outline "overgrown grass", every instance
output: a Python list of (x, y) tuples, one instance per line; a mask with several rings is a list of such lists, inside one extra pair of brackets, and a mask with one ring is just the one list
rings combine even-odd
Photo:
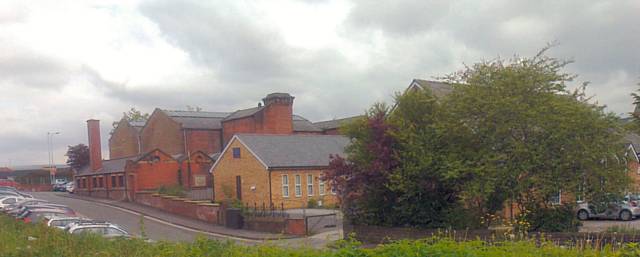
[(615, 225), (617, 226), (608, 227), (606, 231), (608, 233), (617, 233), (631, 235), (640, 235), (640, 229), (627, 225), (621, 226)]
[(201, 238), (189, 243), (176, 243), (166, 242), (148, 243), (138, 239), (120, 239), (110, 240), (91, 235), (78, 236), (70, 235), (58, 230), (39, 225), (23, 224), (5, 216), (0, 216), (0, 256), (155, 256), (298, 256), (307, 256), (311, 257), (320, 256), (636, 256), (640, 255), (640, 247), (636, 244), (628, 244), (615, 250), (611, 245), (598, 250), (589, 248), (584, 249), (559, 247), (551, 243), (543, 242), (538, 245), (532, 241), (511, 241), (496, 243), (489, 243), (481, 241), (457, 242), (444, 238), (436, 238), (414, 241), (402, 241), (370, 248), (362, 248), (357, 242), (349, 241), (340, 241), (331, 248), (322, 250), (300, 247), (285, 248), (269, 244), (263, 244), (255, 246), (238, 245), (228, 241), (217, 241)]
[(157, 191), (158, 193), (171, 196), (184, 197), (186, 196), (186, 192), (184, 190), (182, 186), (178, 185), (174, 185), (166, 186), (164, 185), (157, 189)]

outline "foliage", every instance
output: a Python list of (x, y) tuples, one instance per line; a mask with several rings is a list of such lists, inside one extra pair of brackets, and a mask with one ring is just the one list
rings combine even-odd
[(156, 191), (160, 194), (179, 197), (184, 197), (186, 196), (186, 192), (185, 192), (183, 187), (179, 185), (173, 185), (165, 186), (167, 185), (163, 185)]
[[(534, 229), (555, 231), (560, 228), (574, 230), (573, 215), (551, 207), (549, 203), (560, 192), (571, 195), (580, 195), (587, 200), (597, 200), (608, 194), (621, 194), (630, 180), (625, 172), (624, 150), (620, 143), (622, 134), (618, 118), (604, 111), (604, 107), (590, 102), (584, 93), (586, 84), (574, 91), (569, 91), (565, 85), (576, 77), (562, 71), (568, 62), (545, 56), (546, 48), (537, 55), (530, 58), (516, 57), (512, 59), (480, 62), (448, 77), (453, 87), (453, 92), (442, 98), (437, 98), (427, 89), (412, 89), (396, 96), (393, 110), (382, 104), (375, 104), (362, 118), (340, 129), (353, 141), (346, 151), (347, 157), (333, 156), (327, 178), (336, 184), (344, 212), (351, 221), (371, 225), (462, 228), (479, 224), (482, 217), (502, 210), (506, 203), (515, 203), (521, 211), (530, 210), (551, 217), (524, 216)], [(547, 227), (538, 223), (548, 219), (562, 222), (556, 227)], [(472, 220), (455, 217), (456, 212)]]
[[(583, 196), (587, 201), (611, 193), (621, 193), (629, 181), (625, 173), (624, 150), (620, 145), (622, 132), (616, 115), (604, 112), (604, 107), (591, 103), (584, 93), (586, 85), (573, 92), (568, 91), (565, 85), (576, 77), (561, 71), (568, 62), (544, 56), (545, 49), (532, 58), (516, 57), (509, 61), (498, 60), (476, 64), (449, 78), (463, 83), (455, 84), (455, 89), (445, 104), (453, 124), (450, 128), (462, 136), (456, 143), (461, 143), (469, 154), (463, 154), (473, 178), (469, 180), (466, 198), (482, 203), (497, 199), (512, 199), (520, 206), (532, 209), (547, 208), (551, 198), (559, 192)], [(486, 204), (477, 205), (489, 212), (495, 211)]]
[(67, 154), (64, 155), (68, 157), (66, 162), (72, 169), (77, 171), (86, 166), (90, 164), (90, 154), (88, 146), (81, 144), (72, 146), (68, 146)]
[[(143, 113), (135, 108), (136, 107), (132, 107), (129, 111), (125, 112), (123, 112), (123, 119), (125, 119), (130, 122), (143, 122), (147, 120), (151, 114), (147, 113)], [(111, 133), (110, 131), (111, 135), (119, 123), (119, 121), (114, 121), (112, 124), (113, 127)]]
[(610, 245), (596, 249), (588, 247), (559, 247), (550, 242), (544, 241), (538, 244), (534, 241), (509, 241), (494, 243), (479, 241), (456, 242), (447, 238), (431, 238), (414, 241), (401, 241), (369, 248), (362, 248), (359, 242), (350, 239), (337, 242), (329, 249), (314, 249), (303, 246), (287, 247), (275, 246), (286, 242), (277, 242), (276, 244), (264, 243), (252, 246), (208, 239), (201, 237), (192, 242), (165, 242), (147, 243), (142, 239), (107, 239), (89, 234), (80, 236), (67, 234), (63, 231), (47, 227), (41, 224), (35, 225), (18, 222), (5, 216), (0, 216), (0, 252), (5, 256), (137, 256), (141, 257), (148, 256), (250, 256), (306, 256), (310, 257), (321, 256), (361, 256), (365, 257), (388, 256), (541, 256), (637, 256), (640, 251), (638, 244), (631, 243), (620, 246)]
[(307, 208), (317, 208), (318, 206), (318, 201), (314, 198), (310, 198), (312, 199), (309, 199), (307, 204)]
[(575, 206), (570, 204), (530, 210), (528, 209), (519, 215), (516, 220), (515, 226), (516, 230), (525, 231), (560, 232), (577, 232), (581, 222), (577, 220), (575, 209)]

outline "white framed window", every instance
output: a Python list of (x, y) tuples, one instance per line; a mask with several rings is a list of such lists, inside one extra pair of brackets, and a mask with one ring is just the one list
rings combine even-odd
[(288, 175), (283, 175), (282, 178), (282, 187), (283, 197), (289, 197), (289, 184)]
[(295, 175), (295, 195), (296, 197), (300, 197), (302, 195), (301, 184), (301, 176), (299, 175)]
[(308, 174), (307, 177), (307, 191), (309, 196), (313, 196), (314, 192), (313, 185), (313, 176), (312, 174)]
[(319, 195), (325, 195), (325, 184), (324, 180), (321, 179), (323, 176), (321, 173), (319, 181)]
[(562, 202), (562, 191), (560, 190), (556, 193), (558, 194), (553, 195), (550, 199), (550, 203), (554, 205), (560, 205)]

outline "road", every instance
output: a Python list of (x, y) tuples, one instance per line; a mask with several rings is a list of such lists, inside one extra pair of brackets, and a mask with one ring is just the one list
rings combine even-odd
[[(148, 238), (158, 241), (192, 241), (199, 236), (219, 240), (232, 240), (244, 244), (258, 244), (264, 241), (243, 239), (231, 239), (228, 237), (199, 232), (190, 228), (172, 224), (166, 222), (152, 217), (144, 216), (141, 223), (141, 215), (132, 211), (100, 203), (67, 197), (65, 193), (43, 192), (29, 192), (36, 198), (47, 200), (51, 202), (66, 205), (72, 208), (80, 215), (91, 219), (107, 221), (119, 225), (132, 235), (141, 236), (141, 224), (144, 224), (144, 232)], [(317, 248), (322, 248), (331, 242), (341, 238), (341, 225), (340, 228), (322, 232), (311, 237), (288, 239), (283, 239), (271, 242), (269, 242), (277, 245), (293, 247), (306, 246)]]
[(627, 229), (640, 230), (640, 219), (636, 219), (631, 221), (611, 220), (592, 220), (582, 221), (583, 225), (580, 229), (581, 232), (595, 232), (593, 233), (601, 232), (605, 232), (608, 228), (615, 227), (623, 228)]
[(174, 241), (191, 241), (200, 236), (205, 236), (214, 239), (225, 239), (227, 238), (208, 235), (207, 236), (188, 228), (182, 228), (178, 226), (166, 223), (150, 217), (145, 217), (141, 223), (141, 215), (133, 212), (115, 207), (73, 198), (65, 197), (64, 193), (42, 192), (35, 192), (31, 194), (36, 198), (47, 200), (52, 202), (69, 206), (82, 216), (96, 220), (103, 220), (117, 224), (130, 233), (137, 236), (141, 235), (142, 226), (148, 238), (155, 240)]

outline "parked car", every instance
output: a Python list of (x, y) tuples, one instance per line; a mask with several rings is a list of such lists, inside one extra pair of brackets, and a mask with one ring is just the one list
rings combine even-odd
[(74, 193), (75, 189), (75, 184), (74, 182), (70, 182), (66, 184), (66, 191), (72, 194)]
[(31, 209), (27, 210), (17, 217), (17, 219), (21, 220), (26, 223), (37, 223), (43, 220), (44, 217), (59, 217), (68, 216), (67, 211), (61, 209), (53, 208), (37, 208), (35, 209)]
[(76, 235), (86, 233), (95, 233), (103, 236), (108, 238), (119, 237), (131, 237), (128, 232), (116, 225), (108, 222), (98, 221), (79, 221), (81, 222), (72, 223), (67, 227), (67, 231), (71, 234)]
[(586, 220), (594, 218), (611, 219), (618, 219), (626, 221), (632, 220), (640, 215), (640, 208), (635, 201), (628, 201), (620, 200), (618, 201), (613, 201), (606, 203), (596, 205), (585, 202), (579, 203), (577, 210), (577, 218), (581, 220)]
[(61, 217), (57, 216), (48, 216), (44, 218), (47, 220), (47, 226), (62, 229), (64, 230), (68, 225), (75, 223), (82, 222), (87, 222), (91, 220), (87, 219), (78, 217), (73, 217), (65, 216)]
[(0, 209), (4, 209), (5, 207), (16, 203), (22, 199), (25, 199), (19, 196), (0, 196)]
[(65, 192), (66, 190), (66, 182), (62, 183), (57, 183), (53, 185), (53, 191), (56, 192)]

